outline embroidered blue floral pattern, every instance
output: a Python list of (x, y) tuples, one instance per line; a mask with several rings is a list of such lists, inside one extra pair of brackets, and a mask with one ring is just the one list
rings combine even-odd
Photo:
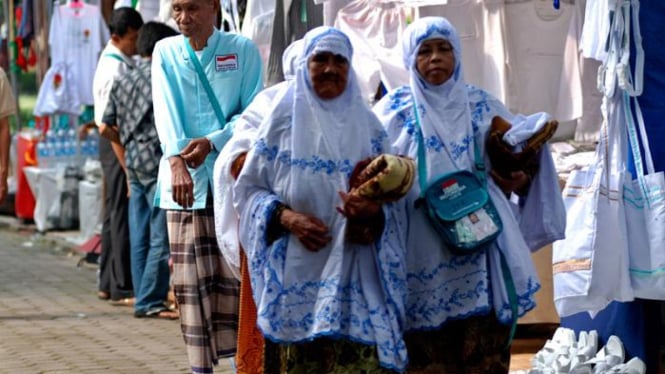
[[(396, 117), (399, 122), (399, 126), (405, 130), (410, 136), (420, 136), (420, 132), (416, 128), (416, 119), (412, 109), (412, 104), (413, 100), (411, 92), (408, 87), (400, 87), (389, 95), (390, 104), (389, 108), (396, 112)], [(472, 135), (465, 137), (462, 142), (452, 142), (444, 143), (437, 135), (432, 135), (424, 141), (426, 149), (438, 153), (448, 149), (451, 158), (455, 161), (459, 159), (468, 152), (470, 146), (474, 139)], [(476, 107), (475, 112), (472, 110), (473, 129), (475, 133), (484, 119), (484, 113), (489, 112), (489, 106), (486, 104), (476, 103), (472, 106)], [(419, 104), (418, 109), (422, 119), (428, 114), (423, 106)]]
[(461, 143), (451, 142), (450, 141), (448, 149), (450, 150), (450, 154), (453, 160), (458, 160), (463, 155), (468, 152), (469, 148), (475, 138), (471, 135), (468, 135), (463, 139)]
[[(524, 316), (529, 311), (535, 308), (536, 304), (534, 298), (535, 293), (539, 290), (541, 286), (536, 279), (529, 277), (527, 284), (527, 291), (521, 294), (517, 295), (517, 310), (518, 318)], [(507, 324), (512, 323), (512, 309), (510, 303), (503, 303), (503, 306), (497, 312), (497, 317), (502, 323)]]
[(397, 117), (400, 122), (400, 127), (405, 129), (408, 134), (412, 136), (415, 134), (416, 122), (415, 116), (412, 110), (410, 110), (412, 101), (412, 95), (409, 87), (404, 86), (399, 88), (389, 95), (390, 105), (390, 110), (397, 112)]
[(429, 38), (432, 34), (436, 33), (440, 34), (445, 37), (443, 38), (449, 39), (451, 34), (450, 30), (446, 29), (443, 29), (434, 25), (429, 25), (426, 32), (423, 35), (416, 39), (416, 41), (415, 45), (419, 45), (422, 41)]
[[(291, 167), (297, 167), (304, 170), (309, 169), (314, 173), (323, 173), (330, 175), (336, 172), (344, 173), (349, 178), (353, 170), (353, 166), (350, 160), (346, 159), (342, 160), (326, 160), (314, 155), (307, 159), (302, 159), (292, 158), (290, 150), (280, 151), (277, 146), (269, 146), (264, 139), (258, 139), (255, 144), (256, 152), (263, 157), (270, 161), (276, 160), (281, 163)], [(372, 145), (374, 149), (382, 150), (382, 142), (381, 138), (372, 139)]]
[(372, 148), (372, 152), (375, 154), (379, 154), (384, 153), (384, 143), (387, 137), (387, 133), (384, 129), (378, 136), (378, 137), (371, 139)]
[(474, 133), (477, 132), (480, 127), (486, 120), (485, 115), (490, 113), (491, 109), (488, 103), (489, 95), (486, 91), (477, 88), (477, 87), (470, 85), (466, 85), (469, 90), (470, 114), (471, 112), (472, 125)]

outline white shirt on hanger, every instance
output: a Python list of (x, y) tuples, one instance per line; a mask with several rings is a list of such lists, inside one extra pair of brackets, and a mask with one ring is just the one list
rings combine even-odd
[(525, 2), (505, 3), (505, 25), (508, 54), (509, 95), (507, 103), (511, 111), (521, 113), (547, 112), (552, 114), (556, 112), (560, 90), (570, 91), (569, 87), (560, 88), (564, 59), (564, 50), (573, 8), (571, 4), (561, 2), (559, 10), (553, 9), (552, 0), (535, 0)]
[(587, 0), (585, 14), (584, 22), (581, 39), (581, 46), (584, 57), (604, 61), (607, 55), (605, 48), (605, 44), (609, 33), (610, 24), (609, 13), (609, 2), (606, 0)]
[(51, 50), (51, 58), (52, 64), (63, 62), (70, 66), (73, 72), (72, 78), (78, 89), (80, 102), (84, 105), (93, 105), (92, 82), (99, 55), (105, 44), (110, 38), (108, 29), (97, 6), (82, 3), (83, 7), (73, 8), (65, 5), (55, 6), (49, 32), (49, 43)]
[(409, 83), (409, 76), (403, 62), (401, 48), (401, 38), (406, 27), (407, 14), (405, 9), (397, 3), (384, 3), (374, 0), (358, 0), (341, 9), (337, 17), (336, 26), (348, 36), (353, 46), (354, 52), (352, 66), (356, 72), (363, 99), (370, 103), (376, 93), (380, 83), (383, 82), (388, 91)]
[[(140, 0), (136, 9), (141, 14), (142, 18), (145, 22), (156, 20), (159, 16), (160, 6), (160, 0)], [(116, 3), (114, 5), (114, 9), (121, 7), (132, 7), (132, 0), (116, 0)]]

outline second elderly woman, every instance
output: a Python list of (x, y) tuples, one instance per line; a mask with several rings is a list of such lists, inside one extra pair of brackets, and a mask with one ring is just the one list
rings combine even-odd
[[(537, 183), (557, 183), (556, 179), (542, 169), (552, 167), (550, 152), (543, 149), (541, 171), (533, 176), (519, 170), (506, 178), (490, 173), (494, 180), (487, 175), (487, 190), (503, 225), (501, 233), (490, 247), (471, 254), (456, 254), (430, 222), (420, 194), (422, 186), (427, 186), (440, 176), (463, 170), (488, 174), (475, 166), (480, 162), (491, 164), (485, 153), (485, 141), (492, 119), (498, 115), (510, 121), (514, 116), (500, 102), (483, 90), (467, 85), (464, 80), (459, 35), (445, 18), (427, 17), (415, 21), (406, 29), (403, 41), (403, 57), (410, 74), (410, 84), (388, 94), (375, 107), (375, 111), (384, 124), (395, 153), (407, 155), (417, 160), (426, 180), (418, 180), (407, 197), (409, 219), (407, 253), (407, 290), (405, 336), (409, 359), (409, 373), (507, 373), (510, 357), (511, 323), (535, 306), (534, 294), (540, 287), (530, 255), (530, 249), (523, 236), (507, 196), (524, 189)], [(474, 214), (468, 214), (472, 224), (479, 218)], [(560, 196), (554, 195), (551, 200), (556, 204)]]

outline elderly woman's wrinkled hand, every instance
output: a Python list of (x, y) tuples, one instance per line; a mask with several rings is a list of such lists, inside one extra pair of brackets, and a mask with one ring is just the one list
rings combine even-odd
[(303, 245), (310, 251), (317, 251), (323, 248), (332, 240), (327, 227), (324, 223), (317, 218), (302, 213), (296, 212), (290, 209), (284, 209), (279, 218), (281, 225), (298, 238)]
[(343, 202), (343, 206), (336, 209), (349, 219), (364, 219), (374, 217), (378, 215), (382, 212), (381, 203), (359, 195), (338, 191), (339, 195)]

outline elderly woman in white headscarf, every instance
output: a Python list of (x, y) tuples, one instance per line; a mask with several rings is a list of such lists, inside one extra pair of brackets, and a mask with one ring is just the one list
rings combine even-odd
[[(352, 47), (346, 35), (334, 28), (320, 27), (306, 33), (302, 57), (297, 64), (295, 80), (276, 98), (272, 111), (260, 127), (256, 142), (248, 155), (234, 188), (234, 203), (240, 215), (240, 239), (247, 256), (251, 281), (258, 312), (258, 325), (266, 339), (280, 343), (286, 353), (288, 372), (327, 373), (388, 372), (390, 368), (401, 370), (406, 367), (406, 352), (401, 331), (404, 322), (403, 297), (405, 233), (404, 225), (404, 207), (398, 203), (380, 204), (346, 193), (355, 164), (389, 150), (386, 134), (377, 118), (367, 107), (361, 96), (355, 75), (349, 64), (352, 59)], [(381, 225), (370, 245), (353, 242), (345, 234), (350, 220), (361, 217)]]
[[(461, 373), (466, 372), (507, 373), (510, 356), (511, 327), (517, 319), (535, 306), (534, 294), (540, 287), (530, 255), (531, 246), (525, 241), (514, 210), (520, 209), (505, 196), (544, 184), (550, 186), (557, 183), (550, 154), (545, 147), (540, 154), (540, 172), (533, 176), (519, 170), (504, 178), (491, 171), (487, 183), (487, 189), (503, 224), (503, 231), (489, 248), (467, 255), (454, 254), (430, 222), (420, 198), (421, 185), (427, 186), (439, 176), (462, 170), (474, 171), (478, 161), (491, 164), (484, 151), (486, 136), (492, 120), (497, 115), (511, 121), (514, 117), (503, 104), (483, 90), (467, 85), (464, 80), (459, 35), (445, 18), (427, 17), (415, 21), (406, 29), (403, 44), (404, 61), (410, 73), (410, 85), (396, 89), (376, 104), (374, 111), (383, 123), (396, 153), (407, 155), (424, 164), (425, 181), (419, 180), (407, 196), (409, 213), (407, 256), (407, 290), (405, 336), (409, 357), (409, 372)], [(549, 197), (553, 204), (560, 204), (559, 192)], [(420, 135), (424, 152), (418, 154)], [(562, 236), (563, 231), (552, 234), (554, 238)], [(521, 199), (533, 198), (530, 193)], [(541, 221), (550, 217), (535, 217)]]

